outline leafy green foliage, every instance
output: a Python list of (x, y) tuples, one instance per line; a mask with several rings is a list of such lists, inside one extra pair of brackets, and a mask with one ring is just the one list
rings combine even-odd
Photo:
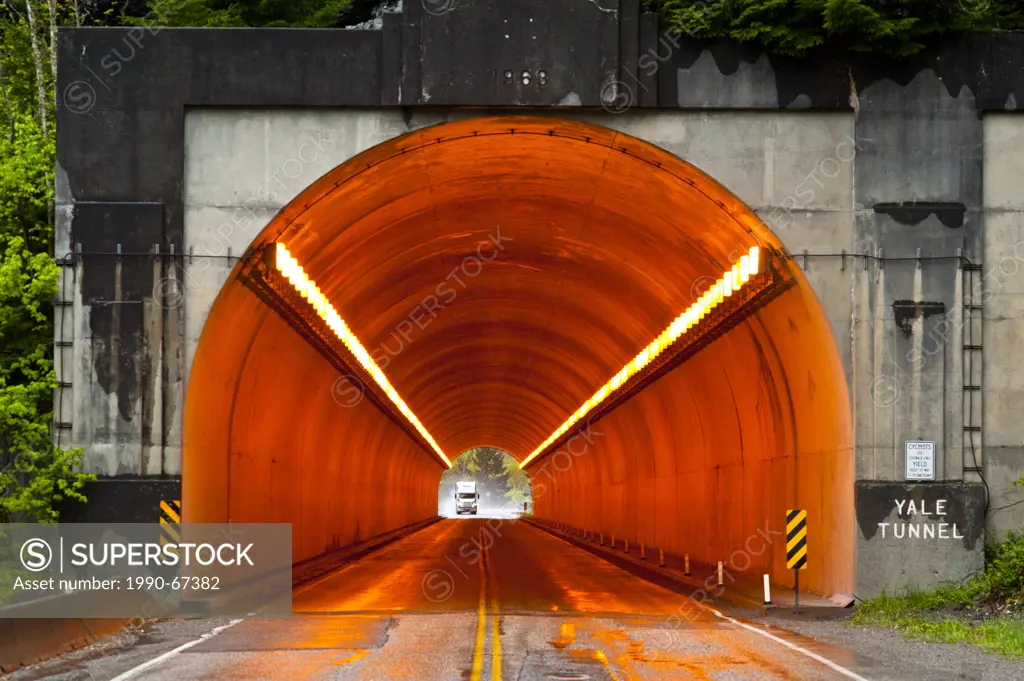
[(504, 465), (504, 473), (507, 483), (507, 488), (506, 495), (513, 505), (518, 506), (531, 500), (532, 496), (532, 486), (529, 475), (520, 466), (518, 461), (511, 456), (507, 456)]
[[(19, 112), (34, 112), (36, 94), (35, 81), (28, 30), (24, 21), (14, 20), (6, 20), (0, 17), (0, 65), (2, 65), (3, 80), (0, 85), (6, 93), (7, 99), (0, 93), (0, 134), (10, 140), (11, 125)], [(15, 7), (19, 14), (23, 13), (23, 8)], [(7, 100), (13, 110), (7, 111)]]
[(853, 51), (878, 52), (897, 57), (913, 54), (924, 48), (929, 41), (951, 32), (983, 32), (1024, 29), (1024, 12), (1018, 0), (654, 0), (653, 6), (660, 12), (671, 33), (699, 38), (725, 37), (758, 45), (774, 53), (802, 57), (812, 49), (827, 43)]
[(147, 17), (131, 17), (126, 14), (122, 21), (127, 24), (138, 24), (172, 26), (214, 27), (270, 27), (325, 28), (337, 26), (343, 13), (352, 4), (350, 0), (147, 0)]
[(47, 416), (56, 384), (48, 346), (41, 342), (44, 333), (52, 331), (46, 309), (50, 306), (56, 287), (56, 266), (47, 254), (33, 253), (25, 248), (23, 238), (0, 235), (0, 311), (0, 443), (5, 451), (24, 451), (48, 435)]
[(442, 475), (442, 482), (449, 482), (453, 484), (459, 480), (470, 478), (474, 478), (480, 467), (477, 463), (477, 449), (472, 449), (456, 457), (451, 468)]
[[(57, 292), (59, 269), (52, 256), (53, 169), (56, 161), (53, 136), (44, 134), (38, 115), (38, 92), (28, 30), (19, 7), (13, 6), (12, 13), (0, 15), (0, 208), (0, 522), (27, 519), (55, 523), (60, 505), (67, 500), (84, 501), (83, 486), (96, 477), (80, 473), (82, 450), (65, 451), (51, 445), (49, 438), (53, 399), (56, 382), (51, 351), (53, 339), (53, 301)], [(47, 49), (43, 74), (51, 75)], [(47, 115), (52, 119), (52, 93)], [(37, 37), (42, 41), (44, 30)]]
[(981, 597), (989, 601), (1006, 601), (1013, 605), (1024, 605), (1024, 534), (1009, 532), (1003, 542), (988, 546), (986, 552), (986, 570), (979, 580), (981, 584)]
[(87, 483), (96, 480), (95, 476), (78, 472), (83, 454), (82, 449), (64, 450), (48, 445), (40, 452), (30, 451), (20, 452), (14, 459), (9, 467), (0, 472), (0, 489), (5, 488), (11, 491), (0, 498), (0, 522), (8, 522), (17, 517), (31, 518), (40, 523), (53, 523), (59, 520), (59, 507), (63, 501), (72, 500), (85, 503), (87, 499), (82, 490)]

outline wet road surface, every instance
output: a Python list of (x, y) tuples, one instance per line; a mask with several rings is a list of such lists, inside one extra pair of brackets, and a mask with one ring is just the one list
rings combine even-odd
[(564, 680), (627, 681), (681, 679), (713, 680), (928, 679), (936, 677), (909, 669), (898, 670), (791, 633), (722, 615), (676, 593), (643, 580), (522, 521), (471, 519), (445, 520), (390, 545), (295, 591), (292, 618), (192, 621), (189, 633), (113, 652), (90, 663), (17, 673), (15, 680), (98, 679), (124, 681), (354, 680), (359, 679), (505, 681)]

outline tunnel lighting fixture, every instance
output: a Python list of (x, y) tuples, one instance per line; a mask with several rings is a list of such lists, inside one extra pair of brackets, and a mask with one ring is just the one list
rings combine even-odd
[(346, 348), (391, 402), (450, 469), (452, 464), (433, 438), (396, 390), (362, 344), (323, 293), (282, 243), (276, 243), (273, 255), (273, 265), (283, 278), (287, 280), (299, 295), (308, 302), (314, 311)]
[(728, 271), (705, 291), (703, 295), (676, 319), (658, 336), (584, 403), (538, 447), (520, 462), (522, 469), (568, 432), (585, 416), (590, 413), (645, 368), (678, 340), (696, 327), (715, 310), (723, 306), (753, 282), (764, 283), (765, 276), (758, 276), (765, 272), (762, 251), (755, 245)]

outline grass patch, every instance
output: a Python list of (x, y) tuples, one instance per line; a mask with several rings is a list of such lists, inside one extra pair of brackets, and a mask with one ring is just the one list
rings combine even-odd
[(978, 644), (991, 650), (1017, 656), (1024, 657), (1024, 620), (1013, 620), (1002, 617), (984, 622), (976, 628), (979, 638)]
[(986, 569), (982, 574), (963, 585), (941, 585), (931, 590), (915, 590), (895, 596), (886, 595), (858, 605), (854, 611), (853, 624), (897, 629), (908, 637), (928, 641), (951, 643), (963, 642), (1007, 655), (1024, 657), (1024, 615), (1021, 611), (1024, 604), (1024, 536), (1010, 533), (1005, 542), (987, 548)]
[(973, 621), (950, 616), (935, 618), (906, 604), (901, 598), (886, 597), (884, 606), (878, 603), (879, 599), (868, 603), (869, 608), (858, 607), (853, 619), (855, 624), (897, 629), (907, 637), (930, 642), (953, 643), (969, 643), (1004, 655), (1024, 657), (1024, 620), (1002, 615), (979, 621)]

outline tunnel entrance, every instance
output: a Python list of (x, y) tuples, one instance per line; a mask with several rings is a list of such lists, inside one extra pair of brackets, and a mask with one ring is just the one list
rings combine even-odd
[[(452, 467), (441, 475), (438, 493), (438, 515), (445, 517), (462, 517), (466, 516), (511, 518), (519, 516), (532, 505), (532, 484), (529, 475), (519, 466), (519, 460), (507, 452), (491, 447), (477, 447), (464, 452), (452, 460)], [(459, 506), (475, 506), (475, 508), (460, 510)], [(472, 500), (469, 495), (480, 495)], [(471, 483), (473, 488), (464, 484)]]
[[(739, 556), (733, 569), (769, 572), (785, 584), (785, 510), (809, 510), (808, 566), (800, 585), (824, 594), (853, 592), (853, 440), (848, 392), (836, 343), (816, 296), (775, 235), (737, 198), (695, 167), (641, 140), (597, 126), (554, 119), (495, 117), (429, 127), (376, 146), (320, 178), (276, 216), (256, 240), (221, 291), (206, 321), (189, 377), (183, 431), (183, 506), (186, 522), (291, 522), (296, 562), (432, 516), (438, 511), (439, 484), (455, 453), (485, 441), (527, 463), (536, 515), (680, 552), (708, 562)], [(575, 413), (681, 315), (752, 248), (775, 257), (792, 284), (770, 301), (707, 338), (685, 362), (642, 386), (611, 411), (556, 434)], [(262, 264), (294, 288), (273, 297), (252, 282)], [(350, 375), (338, 353), (376, 370)]]

